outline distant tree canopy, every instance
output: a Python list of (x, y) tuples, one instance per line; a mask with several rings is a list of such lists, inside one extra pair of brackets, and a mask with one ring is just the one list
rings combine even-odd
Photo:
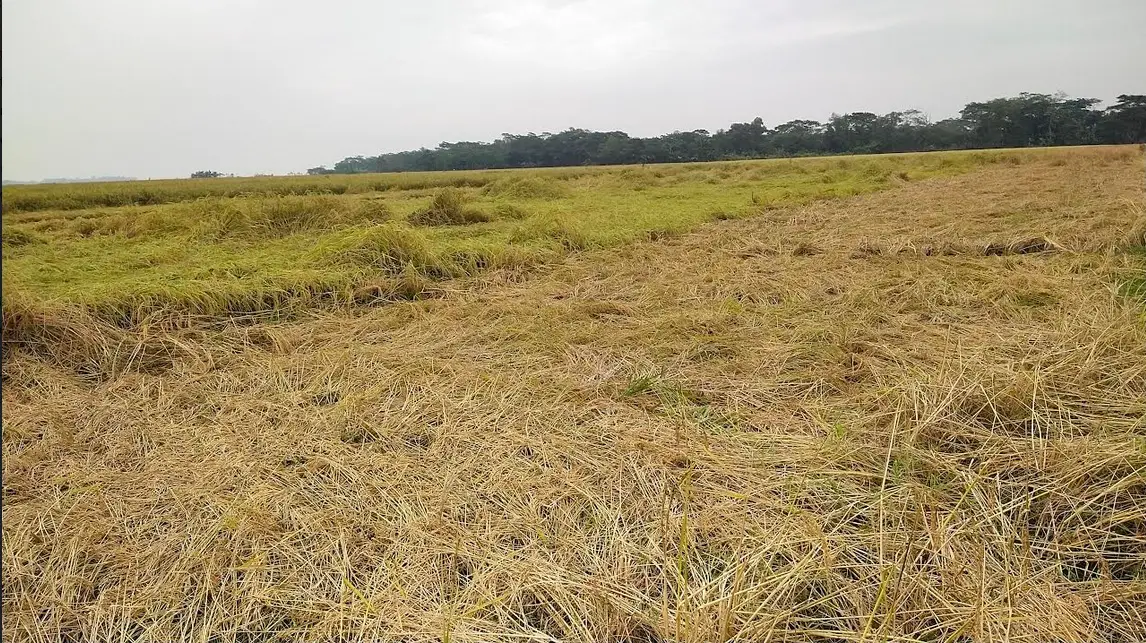
[(190, 178), (194, 179), (207, 178), (216, 178), (224, 175), (220, 172), (208, 170), (199, 170), (201, 171), (196, 171), (191, 174)]
[(308, 168), (307, 174), (386, 172), (677, 162), (831, 154), (856, 154), (1006, 147), (1134, 143), (1146, 143), (1146, 95), (1120, 95), (1112, 106), (1098, 110), (1099, 99), (1022, 92), (1019, 96), (966, 104), (957, 117), (933, 122), (919, 111), (911, 110), (880, 115), (868, 112), (833, 114), (826, 123), (810, 120), (792, 120), (769, 129), (759, 117), (747, 123), (735, 123), (712, 134), (708, 130), (679, 131), (652, 138), (631, 137), (622, 131), (600, 132), (572, 128), (559, 133), (504, 134), (494, 142), (443, 142), (435, 148), (346, 158), (331, 167)]

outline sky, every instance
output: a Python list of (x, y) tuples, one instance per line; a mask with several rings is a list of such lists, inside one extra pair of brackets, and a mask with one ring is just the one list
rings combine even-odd
[(964, 103), (1031, 91), (1110, 99), (1121, 93), (1146, 94), (1146, 1), (1140, 0), (774, 0), (399, 0), (191, 0), (5, 0), (2, 4), (2, 172), (4, 180), (99, 176), (178, 177), (206, 169), (241, 175), (296, 172), (351, 156), (432, 147), (443, 141), (493, 140), (502, 133), (553, 132), (575, 127), (653, 136), (677, 130), (718, 129), (759, 116), (770, 126), (798, 118), (825, 120), (832, 112), (920, 109), (936, 120), (956, 115)]

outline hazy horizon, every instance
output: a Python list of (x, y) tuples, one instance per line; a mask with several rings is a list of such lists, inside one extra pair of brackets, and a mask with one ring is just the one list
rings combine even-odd
[(1137, 32), (1146, 21), (1146, 3), (1122, 0), (996, 3), (980, 0), (941, 7), (883, 0), (858, 6), (838, 0), (771, 3), (765, 7), (743, 0), (698, 4), (676, 0), (508, 2), (334, 3), (317, 12), (309, 2), (197, 2), (160, 4), (129, 0), (103, 4), (22, 0), (3, 3), (3, 179), (32, 181), (49, 177), (120, 176), (142, 178), (180, 177), (205, 169), (242, 175), (297, 172), (352, 156), (437, 146), (442, 141), (491, 141), (504, 133), (555, 132), (572, 127), (654, 136), (675, 130), (718, 129), (759, 116), (770, 126), (796, 118), (824, 120), (832, 113), (918, 109), (938, 119), (954, 116), (965, 103), (1032, 91), (1111, 100), (1121, 93), (1142, 93), (1146, 42)]

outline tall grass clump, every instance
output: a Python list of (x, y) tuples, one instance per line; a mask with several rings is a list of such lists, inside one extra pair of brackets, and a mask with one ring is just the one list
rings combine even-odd
[(502, 203), (494, 207), (494, 212), (498, 219), (505, 220), (520, 220), (528, 218), (531, 215), (529, 211), (517, 205), (508, 203)]
[(518, 175), (497, 180), (485, 186), (481, 191), (483, 195), (516, 199), (556, 199), (563, 198), (569, 195), (569, 188), (551, 177), (525, 176)]
[(0, 233), (2, 237), (2, 245), (6, 248), (14, 248), (34, 244), (40, 244), (48, 242), (43, 236), (30, 231), (5, 225)]
[(432, 273), (437, 266), (434, 253), (425, 237), (413, 230), (393, 225), (379, 225), (360, 230), (353, 230), (341, 237), (330, 240), (315, 248), (312, 255), (316, 262), (334, 267), (350, 265), (391, 274), (399, 272), (409, 265)]
[(486, 213), (471, 207), (467, 206), (465, 194), (461, 190), (454, 188), (444, 188), (436, 193), (431, 202), (427, 207), (416, 211), (409, 216), (409, 222), (415, 225), (432, 226), (462, 225), (491, 221), (492, 217)]
[[(638, 192), (657, 187), (660, 183), (660, 179), (651, 172), (635, 168), (625, 168), (619, 172), (613, 177), (618, 185)], [(729, 176), (726, 170), (721, 170), (719, 179), (723, 180)]]
[(231, 236), (261, 238), (275, 238), (295, 234), (364, 223), (380, 223), (390, 219), (390, 211), (384, 202), (375, 200), (354, 200), (328, 195), (288, 196), (251, 200), (204, 201), (199, 207), (207, 235), (223, 237)]
[(582, 250), (593, 246), (593, 239), (592, 234), (567, 215), (550, 215), (534, 216), (522, 222), (511, 234), (510, 241), (517, 243), (540, 241), (556, 242), (564, 250)]

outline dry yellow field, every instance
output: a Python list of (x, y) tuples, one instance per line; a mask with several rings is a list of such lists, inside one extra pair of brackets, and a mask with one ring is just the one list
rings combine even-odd
[(369, 307), (317, 308), (287, 319), (119, 329), (135, 339), (114, 345), (116, 369), (92, 375), (70, 352), (6, 341), (3, 369), (3, 633), (5, 641), (642, 641), (1134, 641), (1146, 639), (1146, 306), (1130, 285), (1142, 279), (1146, 224), (1143, 151), (1128, 147), (1060, 151), (825, 201), (776, 205), (747, 217), (711, 221), (684, 234), (576, 251), (542, 264), (508, 265), (428, 285), (423, 298)]

